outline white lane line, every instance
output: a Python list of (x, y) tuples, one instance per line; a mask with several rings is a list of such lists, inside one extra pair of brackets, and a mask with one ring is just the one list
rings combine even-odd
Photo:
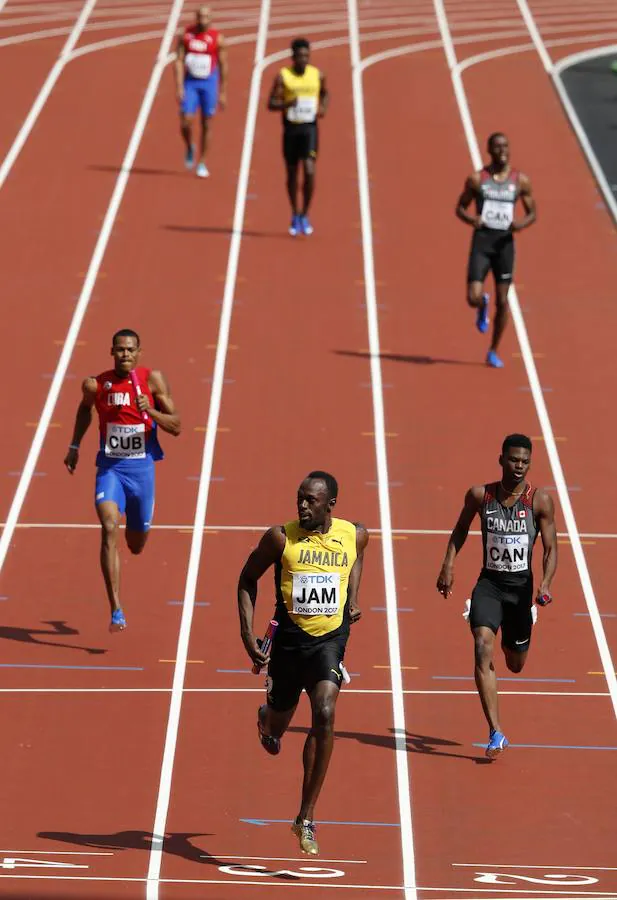
[(161, 770), (147, 877), (147, 900), (158, 900), (163, 845), (168, 812), (186, 669), (191, 628), (203, 541), (203, 531), (206, 517), (223, 386), (243, 227), (256, 125), (260, 99), (260, 89), (264, 65), (270, 10), (270, 0), (262, 0), (248, 103), (229, 251), (206, 431), (184, 596), (184, 601), (179, 633), (168, 721)]
[(542, 869), (563, 872), (567, 872), (571, 870), (596, 871), (617, 871), (616, 867), (581, 866), (577, 866), (568, 864), (560, 866), (523, 865), (505, 864), (482, 864), (460, 863), (452, 863), (453, 867), (490, 868), (505, 868)]
[[(100, 525), (96, 523), (17, 523), (15, 528), (23, 530), (32, 529), (100, 530)], [(269, 526), (265, 524), (261, 525), (225, 525), (214, 524), (202, 526), (205, 533), (224, 532), (245, 532), (249, 533), (266, 531)], [(429, 536), (446, 536), (451, 533), (451, 529), (417, 529), (391, 528), (392, 535)], [(191, 524), (152, 524), (152, 530), (192, 532), (195, 527)], [(591, 539), (612, 540), (617, 539), (617, 533), (610, 533), (580, 532), (580, 537), (584, 539)], [(368, 528), (369, 533), (380, 535), (383, 531), (378, 528)], [(470, 530), (468, 535), (477, 537), (481, 535), (481, 530)], [(569, 537), (568, 532), (558, 532), (557, 537), (565, 539)], [(0, 528), (5, 527), (5, 523), (0, 523)], [(120, 525), (121, 529), (125, 529), (125, 525)]]
[[(441, 39), (416, 43), (388, 49), (365, 58), (362, 63), (363, 71), (375, 64), (402, 56), (439, 48), (443, 46)], [(479, 63), (496, 59), (504, 56), (534, 51), (533, 42), (527, 42), (523, 44), (512, 45), (481, 53), (467, 58), (459, 64), (461, 71)], [(523, 37), (526, 33), (522, 27), (516, 30), (467, 35), (453, 39), (453, 44), (457, 47), (469, 44), (493, 42), (512, 37)], [(615, 39), (617, 33), (605, 33), (556, 39), (545, 42), (547, 46), (558, 47), (604, 39)], [(617, 51), (617, 45), (611, 45), (599, 51), (587, 51), (595, 56), (604, 55), (604, 51)], [(371, 35), (363, 35), (362, 39), (363, 43), (376, 39)], [(401, 32), (390, 36), (403, 37), (417, 32)], [(576, 59), (582, 56), (587, 58), (585, 53), (576, 55)], [(555, 68), (561, 67), (561, 61)]]
[[(263, 857), (259, 856), (237, 856), (224, 854), (213, 851), (201, 858), (215, 858), (223, 860), (242, 860), (265, 861), (276, 861), (307, 862), (306, 857), (300, 858)], [(325, 859), (320, 856), (319, 863), (335, 863), (358, 864), (367, 864), (368, 861), (364, 860), (334, 859)]]
[[(170, 694), (173, 688), (0, 688), (0, 694), (23, 693), (61, 694), (68, 693), (80, 694), (151, 693)], [(533, 691), (512, 691), (504, 690), (499, 693), (505, 696), (538, 697), (566, 697), (570, 698), (603, 697), (611, 696), (606, 692)], [(221, 687), (213, 688), (189, 688), (183, 687), (183, 693), (214, 694), (263, 694), (263, 687), (257, 688), (242, 687), (238, 688)], [(477, 698), (477, 691), (469, 690), (420, 690), (404, 689), (402, 695), (439, 697), (440, 696), (464, 696)], [(392, 689), (354, 689), (346, 688), (344, 693), (355, 695), (380, 695), (391, 696)]]
[(357, 0), (348, 0), (350, 53), (352, 68), (353, 105), (363, 254), (365, 293), (370, 354), (370, 362), (379, 504), (382, 535), (382, 550), (391, 682), (399, 813), (401, 829), (401, 844), (405, 900), (417, 900), (414, 842), (410, 794), (411, 788), (408, 760), (397, 607), (397, 597), (389, 491), (389, 481), (380, 351), (379, 323), (378, 319), (367, 148)]
[[(610, 44), (597, 47), (570, 55), (557, 61), (554, 67), (560, 72), (576, 64), (607, 55), (614, 55), (617, 51), (617, 44)], [(598, 40), (602, 37), (599, 35), (593, 35), (592, 38)], [(554, 42), (548, 41), (544, 44), (551, 47)]]
[(87, 0), (57, 59), (47, 77), (0, 168), (0, 189), (1, 189), (35, 124), (44, 106), (60, 76), (82, 32), (90, 14), (97, 0)]
[[(535, 48), (532, 42), (526, 42), (525, 44), (513, 45), (482, 53), (467, 58), (458, 64), (461, 73), (471, 67), (487, 61), (492, 61), (498, 58), (523, 53), (532, 52)], [(546, 46), (555, 47), (570, 46), (577, 43), (586, 43), (592, 40), (599, 40), (603, 37), (613, 39), (617, 37), (617, 33), (608, 33), (608, 34), (569, 38), (557, 39), (545, 42)], [(586, 53), (579, 53), (574, 55), (577, 59), (582, 56), (586, 57)], [(595, 55), (604, 55), (604, 53), (599, 53)], [(595, 53), (595, 51), (589, 51), (589, 53)]]
[[(72, 18), (74, 13), (67, 13), (65, 14), (40, 17), (34, 16), (11, 20), (0, 20), (0, 28), (16, 27), (28, 25), (43, 25), (46, 23), (60, 22), (64, 20)], [(149, 15), (144, 14), (141, 18), (134, 20), (121, 20), (121, 22), (113, 23), (111, 27), (120, 27), (127, 26), (131, 24), (151, 24), (157, 21), (165, 22), (165, 16)], [(97, 23), (88, 27), (93, 28), (97, 27)], [(104, 28), (106, 23), (102, 23)]]
[(516, 0), (520, 12), (545, 69), (549, 75), (553, 67), (551, 58), (542, 40), (528, 5), (525, 1)]
[[(552, 472), (587, 607), (612, 703), (614, 714), (617, 718), (617, 679), (585, 556), (550, 419), (544, 398), (523, 315), (520, 306), (517, 293), (513, 285), (509, 293), (509, 304), (515, 329)], [(482, 160), (462, 79), (461, 72), (453, 45), (443, 0), (433, 0), (436, 14), (462, 123), (473, 165), (477, 169), (482, 168)]]
[(64, 27), (63, 28), (51, 29), (43, 31), (39, 31), (22, 34), (14, 35), (7, 38), (0, 38), (0, 47), (9, 46), (58, 36), (62, 36), (70, 33), (70, 28)]
[[(617, 894), (613, 892), (588, 891), (582, 896), (580, 891), (566, 891), (531, 889), (463, 888), (448, 887), (418, 886), (418, 890), (422, 892), (479, 894), (522, 895), (519, 900), (526, 900), (530, 897), (567, 897), (573, 900), (583, 900), (587, 897), (596, 897), (600, 900), (616, 900)], [(279, 881), (256, 878), (245, 881), (238, 879), (195, 879), (163, 878), (160, 883), (166, 885), (215, 885), (235, 888), (236, 886), (294, 888), (324, 888), (326, 885), (304, 880), (293, 881), (289, 880)], [(146, 879), (138, 877), (126, 877), (25, 875), (15, 875), (1, 874), (0, 879), (7, 879), (75, 881), (102, 883), (144, 883)], [(405, 889), (399, 885), (387, 885), (339, 883), (328, 880), (327, 889), (345, 889), (371, 891), (392, 891), (401, 892)], [(482, 900), (493, 900), (493, 898), (484, 895)]]
[(0, 572), (4, 564), (21, 510), (34, 472), (65, 377), (98, 274), (112, 231), (130, 174), (147, 122), (165, 66), (165, 59), (174, 36), (183, 0), (174, 0), (167, 25), (126, 153), (115, 186), (76, 307), (64, 342), (62, 350), (36, 430), (19, 481), (0, 540)]
[(85, 55), (102, 50), (109, 49), (128, 44), (136, 43), (158, 38), (163, 34), (160, 29), (156, 31), (146, 32), (142, 32), (137, 35), (130, 35), (123, 37), (110, 39), (86, 44), (72, 52), (70, 59), (72, 61)]

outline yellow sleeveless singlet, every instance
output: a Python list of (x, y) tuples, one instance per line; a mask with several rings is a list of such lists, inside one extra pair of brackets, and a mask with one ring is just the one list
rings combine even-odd
[(283, 83), (284, 101), (288, 102), (297, 97), (296, 105), (285, 110), (284, 115), (285, 121), (294, 124), (305, 124), (315, 122), (317, 117), (319, 102), (321, 79), (320, 71), (314, 66), (308, 65), (302, 75), (297, 74), (291, 65), (284, 67), (279, 71)]
[(310, 637), (322, 637), (339, 628), (343, 623), (346, 606), (349, 575), (356, 559), (356, 526), (347, 520), (333, 518), (331, 527), (326, 534), (304, 531), (297, 520), (285, 524), (286, 544), (276, 572), (277, 605), (284, 607), (291, 621)]

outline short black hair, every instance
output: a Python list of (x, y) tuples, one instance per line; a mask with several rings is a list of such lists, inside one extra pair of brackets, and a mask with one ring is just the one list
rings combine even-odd
[(297, 50), (304, 49), (310, 50), (310, 44), (308, 40), (304, 38), (296, 38), (291, 44), (291, 50), (294, 54)]
[(522, 448), (527, 449), (530, 453), (532, 450), (532, 441), (528, 436), (518, 433), (514, 433), (507, 436), (504, 440), (502, 446), (502, 455), (505, 455), (508, 449), (513, 448)]
[(135, 339), (138, 347), (140, 346), (140, 340), (139, 336), (137, 332), (131, 329), (121, 329), (115, 333), (112, 338), (112, 346), (114, 346), (117, 338), (124, 337), (131, 337)]
[(321, 480), (325, 483), (330, 500), (337, 499), (338, 493), (338, 483), (335, 477), (329, 473), (321, 470), (314, 470), (306, 476), (307, 479), (316, 480)]
[(491, 149), (494, 141), (498, 138), (506, 138), (507, 141), (507, 136), (502, 132), (498, 131), (493, 133), (488, 137), (487, 142), (487, 148), (490, 153)]

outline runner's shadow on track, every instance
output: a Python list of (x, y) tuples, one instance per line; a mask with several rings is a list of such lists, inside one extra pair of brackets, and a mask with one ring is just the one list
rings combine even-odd
[[(377, 355), (382, 360), (391, 361), (419, 365), (452, 365), (478, 367), (486, 367), (485, 363), (478, 361), (473, 361), (433, 357), (425, 355), (420, 355), (389, 353), (384, 352)], [(371, 359), (371, 353), (367, 351), (339, 350), (334, 350), (333, 353), (337, 355), (367, 359)]]
[[(149, 853), (152, 848), (153, 832), (133, 830), (127, 830), (111, 834), (85, 834), (66, 832), (43, 831), (38, 833), (37, 837), (48, 840), (103, 850), (143, 850)], [(162, 852), (204, 865), (213, 865), (220, 866), (229, 865), (231, 858), (220, 859), (191, 843), (190, 838), (198, 837), (213, 837), (213, 833), (167, 833), (163, 839)], [(268, 875), (280, 881), (295, 881), (296, 877), (275, 871), (264, 871), (263, 875)]]
[[(221, 226), (195, 226), (173, 225), (164, 225), (163, 228), (169, 231), (191, 234), (218, 234), (231, 236), (234, 232), (234, 228)], [(241, 233), (243, 237), (272, 238), (290, 240), (289, 235), (285, 232), (276, 232), (256, 231), (243, 229)]]
[(77, 630), (69, 626), (63, 621), (43, 621), (42, 624), (52, 626), (54, 630), (49, 630), (0, 625), (0, 639), (65, 649), (72, 649), (85, 652), (92, 655), (97, 655), (107, 653), (105, 649), (86, 647), (72, 644), (60, 643), (56, 641), (40, 640), (37, 636), (70, 636), (80, 634)]
[[(106, 850), (142, 850), (149, 853), (152, 848), (153, 832), (134, 830), (127, 830), (109, 834), (87, 834), (67, 832), (41, 831), (36, 836), (40, 838), (74, 845)], [(165, 835), (162, 846), (162, 852), (202, 864), (224, 864), (193, 844), (189, 839), (200, 836), (207, 837), (212, 835), (201, 833), (171, 833)]]
[[(491, 761), (480, 756), (458, 753), (443, 749), (461, 747), (460, 743), (442, 738), (420, 735), (405, 731), (407, 752), (434, 756), (449, 757), (468, 760), (478, 764), (487, 764)], [(361, 732), (343, 731), (335, 730), (335, 738), (355, 740), (361, 743), (393, 750), (396, 750), (396, 742), (393, 733), (393, 729), (389, 729), (392, 736)], [(293, 726), (287, 730), (291, 732), (308, 734), (309, 728)]]
[[(143, 167), (134, 167), (130, 169), (131, 174), (140, 175), (169, 176), (173, 176), (186, 178), (188, 173), (175, 170), (171, 170)], [(90, 165), (88, 168), (95, 171), (107, 172), (117, 174), (123, 170), (120, 166), (104, 165)]]

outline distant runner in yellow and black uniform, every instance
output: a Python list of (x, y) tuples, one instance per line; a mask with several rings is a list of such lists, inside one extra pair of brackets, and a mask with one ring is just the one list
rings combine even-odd
[[(290, 724), (303, 689), (309, 696), (312, 712), (312, 726), (306, 740), (303, 757), (304, 773), (301, 807), (292, 827), (303, 852), (316, 856), (319, 852), (313, 819), (315, 806), (325, 778), (333, 748), (335, 707), (344, 671), (342, 665), (351, 624), (359, 620), (358, 594), (368, 533), (363, 525), (331, 517), (339, 491), (336, 479), (326, 472), (314, 471), (300, 485), (297, 498), (298, 520), (268, 530), (247, 560), (239, 579), (238, 598), (242, 639), (251, 660), (261, 666), (268, 664), (267, 703), (258, 710), (258, 730), (262, 745), (272, 756), (280, 753), (280, 739)], [(262, 653), (252, 627), (258, 581), (273, 564), (275, 568), (276, 609), (275, 617), (279, 624), (269, 658)]]
[[(300, 233), (311, 236), (313, 229), (308, 218), (308, 213), (314, 189), (316, 160), (318, 151), (318, 127), (317, 120), (325, 115), (329, 99), (325, 77), (315, 66), (309, 64), (310, 56), (310, 45), (306, 39), (301, 38), (292, 41), (292, 64), (282, 68), (276, 78), (269, 97), (268, 108), (274, 111), (282, 111), (283, 121), (283, 153), (287, 169), (287, 189), (292, 210), (292, 219), (289, 232), (293, 237)], [(298, 203), (298, 165), (303, 162), (304, 175), (302, 208)]]

